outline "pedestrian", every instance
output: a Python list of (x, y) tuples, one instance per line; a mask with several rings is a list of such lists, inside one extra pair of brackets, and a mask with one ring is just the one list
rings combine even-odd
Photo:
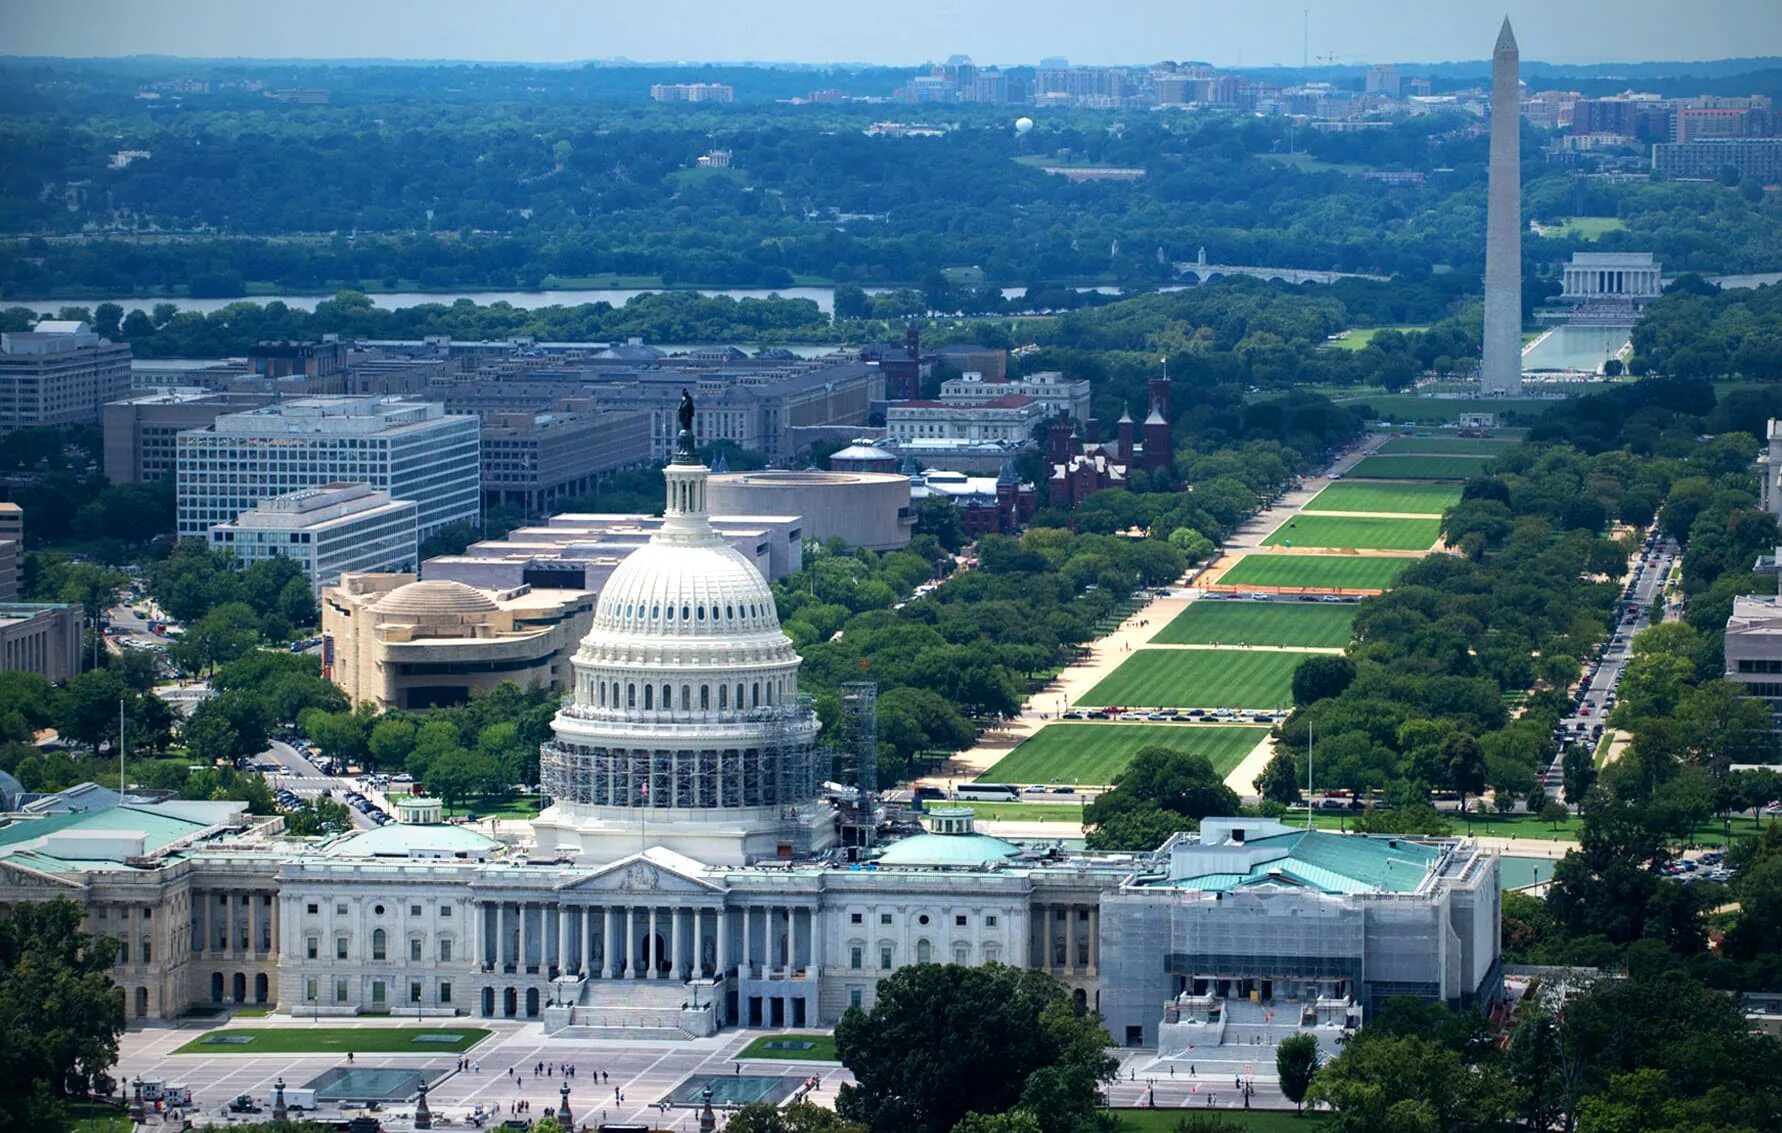
[(1194, 1064), (1191, 1064), (1190, 1068), (1190, 1072), (1191, 1076), (1198, 1076)]
[(514, 1075), (514, 1067), (510, 1066), (507, 1074), (511, 1079)]
[(740, 1062), (735, 1064), (734, 1069), (735, 1076), (740, 1077)]

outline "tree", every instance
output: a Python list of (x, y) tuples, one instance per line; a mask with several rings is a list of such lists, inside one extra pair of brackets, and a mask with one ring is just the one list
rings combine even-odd
[(188, 627), (184, 636), (168, 650), (174, 660), (189, 672), (198, 673), (242, 657), (257, 647), (260, 640), (260, 619), (253, 609), (244, 602), (229, 602), (216, 607)]
[(267, 749), (272, 721), (263, 698), (248, 690), (228, 690), (205, 699), (196, 706), (181, 730), (182, 739), (194, 761), (208, 765), (216, 763), (232, 764), (239, 760), (262, 753)]
[(346, 806), (328, 799), (318, 797), (310, 800), (298, 808), (285, 813), (286, 833), (296, 836), (317, 836), (349, 830), (352, 826), (350, 814)]
[(123, 997), (108, 975), (117, 955), (117, 942), (108, 937), (96, 937), (80, 931), (83, 910), (73, 902), (61, 897), (48, 902), (15, 904), (0, 919), (0, 1079), (8, 1084), (0, 1093), (0, 1126), (16, 1129), (54, 1129), (62, 1126), (62, 1100), (78, 1094), (110, 1091), (109, 1069), (116, 1063), (118, 1038), (125, 1026)]
[(868, 1133), (865, 1125), (843, 1119), (834, 1112), (806, 1101), (800, 1101), (784, 1108), (768, 1103), (751, 1103), (736, 1110), (723, 1125), (727, 1133)]
[(1552, 830), (1557, 831), (1560, 825), (1566, 821), (1570, 813), (1568, 808), (1557, 800), (1549, 798), (1540, 808), (1539, 815), (1540, 820), (1548, 824)]
[(1236, 815), (1242, 803), (1205, 756), (1160, 746), (1142, 748), (1117, 778), (1113, 789), (1101, 794), (1085, 808), (1084, 817), (1093, 849), (1153, 849), (1174, 832), (1195, 827), (1202, 818), (1215, 815)]
[(1594, 755), (1590, 743), (1576, 743), (1567, 747), (1562, 760), (1562, 783), (1566, 802), (1574, 806), (1582, 804), (1596, 778)]
[(1300, 801), (1301, 797), (1299, 770), (1293, 752), (1284, 746), (1279, 746), (1253, 784), (1265, 800), (1291, 805)]
[(1320, 1057), (1318, 1040), (1314, 1035), (1301, 1033), (1282, 1040), (1277, 1047), (1276, 1066), (1282, 1093), (1289, 1100), (1303, 1108), (1303, 1102), (1318, 1066)]
[[(1096, 1019), (1073, 1005), (1066, 987), (1045, 973), (993, 964), (980, 967), (922, 964), (904, 967), (880, 984), (873, 1009), (849, 1008), (836, 1030), (837, 1051), (858, 1084), (842, 1086), (836, 1109), (842, 1117), (865, 1124), (876, 1133), (949, 1133), (968, 1113), (995, 1114), (1018, 1108), (1030, 1111), (1046, 1131), (1095, 1128), (1099, 1085), (1111, 1079), (1117, 1064), (1104, 1053), (1109, 1040)], [(1027, 1102), (1042, 1095), (1047, 1109), (1038, 1113)]]
[(1298, 664), (1292, 676), (1292, 691), (1295, 702), (1302, 707), (1327, 698), (1338, 696), (1352, 684), (1356, 675), (1356, 665), (1346, 657), (1335, 655), (1315, 655)]
[(1519, 1107), (1531, 1130), (1551, 1129), (1564, 1110), (1566, 1085), (1563, 1048), (1557, 1019), (1536, 1002), (1524, 1008), (1519, 1014), (1506, 1055), (1506, 1070), (1519, 1095)]
[(415, 745), (416, 731), (414, 723), (401, 717), (387, 717), (378, 721), (370, 731), (366, 747), (373, 767), (402, 768)]

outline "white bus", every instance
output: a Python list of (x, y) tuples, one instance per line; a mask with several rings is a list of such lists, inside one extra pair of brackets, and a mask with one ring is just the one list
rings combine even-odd
[(994, 784), (977, 782), (960, 785), (954, 789), (954, 797), (959, 800), (1010, 802), (1020, 801), (1020, 793), (1017, 786), (1005, 784)]

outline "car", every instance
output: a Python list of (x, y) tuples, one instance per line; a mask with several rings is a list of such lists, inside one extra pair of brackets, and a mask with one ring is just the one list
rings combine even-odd
[(1048, 794), (1048, 788), (1043, 785), (1036, 784), (1025, 787), (1024, 794)]
[(1060, 719), (1069, 720), (1081, 720), (1086, 718), (1086, 714), (1080, 711), (1072, 710), (1061, 714)]
[(1262, 592), (1251, 592), (1245, 595), (1246, 598), (1253, 601), (1270, 601), (1270, 595)]
[(1323, 595), (1318, 600), (1323, 603), (1340, 603), (1344, 600), (1342, 596), (1336, 595)]
[(263, 1112), (263, 1107), (257, 1104), (250, 1095), (244, 1094), (238, 1096), (229, 1103), (228, 1108), (230, 1113), (251, 1114), (257, 1114)]
[(1171, 717), (1163, 712), (1157, 711), (1155, 712), (1147, 713), (1144, 718), (1149, 721), (1156, 721), (1161, 722), (1169, 720)]
[(1298, 595), (1298, 600), (1302, 602), (1317, 602), (1321, 600), (1317, 595), (1306, 594)]
[(1050, 794), (1076, 794), (1075, 787), (1066, 785), (1067, 786), (1059, 786), (1051, 788)]
[(1580, 716), (1589, 716), (1592, 711), (1592, 706), (1589, 704), (1585, 704), (1580, 707), (1579, 712)]
[(1184, 718), (1193, 719), (1197, 719), (1202, 717), (1206, 714), (1204, 709), (1197, 708), (1193, 708), (1185, 711)]

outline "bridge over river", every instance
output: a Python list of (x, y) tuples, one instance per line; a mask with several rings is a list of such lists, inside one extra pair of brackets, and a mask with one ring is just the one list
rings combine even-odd
[(1174, 275), (1177, 280), (1198, 283), (1209, 283), (1223, 277), (1245, 276), (1294, 284), (1315, 283), (1328, 284), (1340, 279), (1351, 278), (1381, 281), (1391, 278), (1386, 275), (1284, 267), (1216, 264), (1198, 260), (1173, 263)]

